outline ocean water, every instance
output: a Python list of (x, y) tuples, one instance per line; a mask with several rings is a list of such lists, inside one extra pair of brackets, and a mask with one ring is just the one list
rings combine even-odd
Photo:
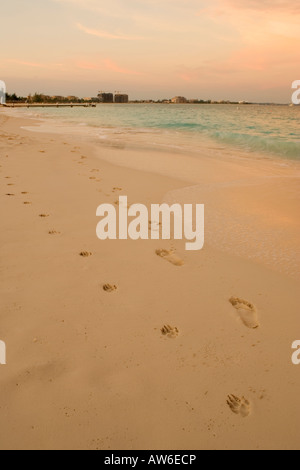
[(300, 107), (253, 105), (166, 105), (151, 104), (107, 105), (103, 104), (93, 108), (40, 108), (34, 111), (30, 108), (26, 113), (40, 117), (47, 117), (80, 127), (88, 127), (101, 142), (107, 141), (121, 143), (131, 137), (132, 142), (139, 141), (154, 146), (167, 147), (179, 150), (190, 150), (200, 148), (204, 141), (208, 146), (215, 144), (219, 150), (222, 146), (242, 149), (247, 152), (255, 152), (263, 155), (274, 156), (287, 159), (300, 160)]
[[(163, 196), (163, 203), (202, 203), (206, 204), (206, 239), (209, 245), (219, 250), (237, 255), (265, 265), (298, 279), (300, 271), (298, 205), (299, 200), (300, 118), (300, 107), (240, 105), (131, 105), (100, 105), (95, 108), (48, 108), (9, 110), (10, 115), (19, 114), (40, 120), (35, 126), (26, 125), (26, 129), (37, 132), (49, 132), (79, 138), (101, 148), (99, 155), (101, 159), (123, 166), (175, 177), (182, 181), (182, 187)], [(197, 159), (212, 157), (212, 173), (216, 168), (216, 177), (202, 176), (202, 168)], [(215, 165), (215, 159), (224, 159), (225, 163), (244, 164), (240, 166), (229, 166), (229, 171), (224, 178), (219, 169), (227, 167)], [(116, 149), (129, 148), (139, 148), (140, 152), (106, 152), (107, 145)], [(151, 152), (146, 154), (147, 149), (158, 149), (160, 153)], [(235, 176), (235, 168), (243, 168), (242, 174), (238, 171)], [(168, 154), (164, 159), (161, 150), (166, 150)]]

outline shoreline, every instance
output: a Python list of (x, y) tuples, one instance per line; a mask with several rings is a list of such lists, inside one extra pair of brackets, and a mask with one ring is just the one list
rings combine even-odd
[[(223, 136), (220, 128), (209, 127), (203, 132), (194, 132), (193, 121), (190, 130), (188, 121), (184, 123), (183, 127), (173, 127), (171, 122), (170, 128), (163, 115), (163, 125), (158, 127), (153, 124), (149, 127), (141, 115), (134, 117), (140, 125), (136, 126), (130, 126), (123, 112), (126, 107), (117, 105), (117, 109), (121, 111), (120, 119), (112, 112), (113, 122), (110, 113), (105, 115), (105, 111), (111, 110), (110, 105), (104, 105), (104, 116), (96, 114), (94, 110), (87, 111), (81, 110), (80, 115), (68, 111), (63, 114), (56, 114), (56, 109), (45, 114), (41, 112), (34, 115), (20, 110), (6, 111), (9, 116), (18, 116), (39, 121), (39, 126), (34, 127), (35, 132), (50, 133), (64, 133), (80, 135), (93, 141), (100, 146), (109, 146), (119, 148), (129, 148), (148, 151), (168, 151), (179, 154), (196, 156), (205, 155), (213, 158), (217, 156), (221, 159), (228, 156), (256, 160), (266, 160), (300, 168), (299, 161), (300, 149), (299, 142), (292, 138), (288, 142), (284, 140), (287, 135), (274, 141), (269, 134), (274, 131), (272, 127), (266, 132), (255, 135), (247, 134), (248, 128), (244, 129), (241, 134), (235, 134), (234, 129), (227, 128)], [(296, 132), (293, 119), (290, 124), (289, 135), (294, 137)], [(237, 113), (241, 112), (242, 108), (237, 108)], [(143, 107), (148, 110), (148, 104)], [(294, 112), (290, 111), (287, 117)], [(243, 120), (243, 114), (239, 117)], [(158, 120), (158, 115), (154, 118)], [(239, 119), (237, 115), (234, 119)], [(268, 114), (264, 117), (269, 118)]]
[[(8, 449), (24, 448), (47, 449), (205, 449), (298, 449), (298, 417), (300, 384), (298, 370), (291, 362), (291, 345), (300, 326), (298, 276), (290, 277), (251, 260), (226, 251), (219, 238), (213, 239), (212, 233), (220, 233), (227, 243), (234, 234), (220, 223), (226, 207), (235, 213), (226, 215), (245, 228), (243, 214), (246, 205), (255, 222), (260, 221), (259, 237), (265, 236), (260, 251), (270, 250), (269, 242), (276, 228), (285, 227), (279, 239), (293, 249), (298, 248), (298, 219), (297, 178), (290, 168), (271, 167), (270, 162), (236, 162), (184, 157), (176, 158), (171, 154), (149, 152), (141, 156), (140, 150), (100, 147), (76, 137), (30, 132), (22, 128), (29, 123), (25, 118), (5, 117), (0, 113), (1, 129), (0, 151), (1, 159), (1, 273), (0, 294), (3, 301), (1, 312), (1, 336), (8, 348), (8, 365), (1, 369), (0, 418), (5, 425), (0, 430), (0, 447)], [(96, 208), (102, 202), (114, 203), (124, 193), (133, 201), (149, 205), (173, 200), (206, 202), (208, 215), (208, 237), (204, 250), (196, 254), (184, 251), (184, 241), (118, 241), (100, 242), (96, 237)], [(250, 302), (258, 315), (259, 329), (247, 328), (239, 312), (229, 301), (233, 297)], [(244, 396), (250, 404), (246, 418), (233, 413), (227, 403), (228, 395)], [(158, 249), (173, 250), (185, 264), (179, 267), (155, 255)], [(237, 253), (240, 239), (249, 235), (236, 225), (233, 232), (239, 237), (233, 241)], [(163, 335), (160, 329), (169, 324), (178, 330), (171, 339)], [(115, 292), (107, 292), (102, 287), (107, 284), (118, 287)], [(83, 252), (92, 253), (88, 258), (78, 256)]]
[[(270, 267), (297, 278), (300, 273), (300, 253), (298, 239), (300, 228), (297, 217), (300, 198), (299, 184), (300, 172), (300, 162), (269, 157), (254, 153), (249, 157), (249, 153), (219, 146), (211, 147), (207, 141), (200, 150), (188, 151), (183, 147), (170, 148), (147, 146), (142, 134), (142, 145), (136, 144), (138, 136), (134, 134), (129, 141), (124, 128), (120, 142), (106, 141), (100, 142), (89, 129), (46, 118), (41, 121), (32, 117), (28, 122), (34, 121), (34, 126), (22, 126), (23, 130), (40, 134), (51, 134), (62, 137), (66, 136), (70, 139), (77, 138), (82, 144), (91, 146), (95, 155), (100, 159), (121, 167), (172, 178), (183, 182), (174, 192), (165, 191), (163, 203), (197, 204), (209, 200), (209, 210), (206, 228), (206, 238), (215, 249), (221, 246), (221, 250), (263, 263)], [(280, 203), (273, 205), (280, 193)], [(236, 202), (243, 192), (241, 202)], [(222, 236), (217, 235), (222, 226)], [(268, 239), (267, 246), (261, 241)]]

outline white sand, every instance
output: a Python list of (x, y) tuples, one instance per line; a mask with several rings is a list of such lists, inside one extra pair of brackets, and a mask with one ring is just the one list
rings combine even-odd
[[(20, 128), (33, 123), (1, 115), (0, 148), (1, 225), (0, 338), (7, 344), (7, 366), (0, 366), (0, 449), (299, 449), (300, 368), (291, 363), (292, 344), (300, 335), (298, 262), (296, 256), (299, 249), (299, 175), (294, 168), (281, 167), (270, 162), (249, 162), (229, 159), (225, 162), (155, 153), (103, 148), (99, 151), (78, 138), (31, 132)], [(208, 223), (205, 249), (199, 252), (185, 252), (184, 241), (99, 241), (96, 237), (96, 207), (103, 202), (115, 203), (120, 194), (128, 196), (130, 203), (150, 204), (175, 199), (205, 203)], [(158, 249), (173, 249), (184, 262), (184, 266), (176, 266), (155, 254)], [(241, 237), (246, 218), (252, 235)], [(171, 335), (162, 335), (164, 325), (176, 328)], [(118, 287), (112, 292), (103, 291), (104, 283)], [(232, 297), (247, 301), (251, 307), (236, 302), (230, 303)], [(245, 316), (253, 324), (260, 323), (257, 329), (248, 328)], [(93, 254), (87, 258), (78, 255), (85, 251)], [(263, 256), (255, 256), (257, 244)], [(282, 247), (287, 247), (286, 257), (282, 255)]]

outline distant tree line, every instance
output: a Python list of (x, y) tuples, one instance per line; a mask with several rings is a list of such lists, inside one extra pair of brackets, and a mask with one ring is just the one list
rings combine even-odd
[(84, 99), (79, 98), (75, 96), (64, 97), (62, 96), (51, 96), (40, 93), (36, 93), (32, 95), (31, 94), (27, 97), (20, 97), (15, 94), (17, 93), (10, 94), (6, 93), (6, 99), (7, 103), (23, 103), (38, 104), (45, 103), (49, 104), (76, 103), (99, 102), (98, 98)]
[(9, 102), (26, 102), (27, 98), (17, 96), (15, 93), (11, 94), (6, 93), (6, 101)]
[(28, 104), (29, 103), (34, 103), (38, 104), (42, 103), (55, 104), (60, 103), (58, 104), (67, 103), (82, 103), (86, 101), (84, 100), (74, 96), (67, 97), (59, 96), (51, 96), (43, 94), (37, 93), (33, 94), (35, 95), (29, 95), (27, 99)]

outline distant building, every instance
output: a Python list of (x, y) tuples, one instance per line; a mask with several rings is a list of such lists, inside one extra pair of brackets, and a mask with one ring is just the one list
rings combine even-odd
[(114, 99), (115, 103), (120, 103), (118, 104), (122, 103), (122, 104), (130, 102), (129, 101), (129, 96), (126, 94), (118, 94), (120, 93), (116, 94), (115, 95)]
[(187, 103), (187, 99), (184, 97), (178, 96), (176, 97), (171, 100), (173, 104), (185, 104)]
[(102, 103), (113, 103), (114, 99), (114, 97), (112, 93), (106, 93), (100, 92), (98, 95), (99, 102)]

